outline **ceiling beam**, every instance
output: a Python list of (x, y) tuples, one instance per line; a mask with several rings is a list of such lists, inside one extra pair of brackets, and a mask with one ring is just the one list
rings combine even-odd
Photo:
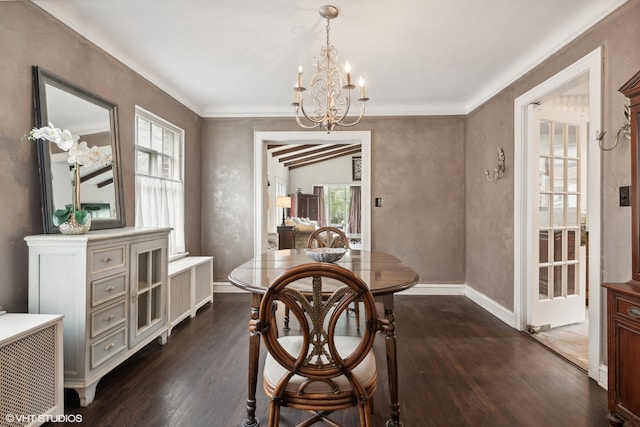
[(337, 158), (358, 153), (362, 152), (359, 146), (358, 148), (353, 148), (333, 151), (330, 156), (324, 155), (319, 155), (313, 156), (295, 161), (290, 162), (285, 164), (284, 166), (289, 168), (290, 170), (318, 163)]
[(95, 177), (100, 175), (111, 171), (112, 169), (112, 165), (110, 164), (108, 165), (103, 167), (85, 175), (83, 175), (80, 179), (80, 183), (85, 182)]
[[(298, 159), (316, 154), (323, 153), (335, 150), (339, 147), (358, 148), (362, 149), (360, 144), (354, 145), (349, 145), (347, 146), (339, 144), (341, 145), (334, 145), (323, 147), (317, 149), (305, 151), (301, 153), (296, 154), (279, 159), (280, 163)], [(333, 154), (331, 153), (327, 153), (328, 155)]]
[(293, 145), (289, 146), (290, 148), (285, 149), (277, 151), (274, 151), (272, 154), (273, 157), (277, 157), (283, 155), (292, 153), (297, 151), (304, 150), (317, 146), (317, 144), (306, 144), (302, 145)]

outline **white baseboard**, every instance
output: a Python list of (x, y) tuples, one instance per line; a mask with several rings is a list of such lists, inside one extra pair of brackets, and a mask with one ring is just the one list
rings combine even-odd
[(213, 293), (246, 293), (247, 291), (241, 289), (233, 285), (229, 282), (213, 282)]
[(607, 365), (603, 365), (601, 364), (599, 368), (598, 374), (599, 376), (597, 380), (598, 385), (602, 387), (603, 389), (608, 390), (608, 367)]
[(398, 295), (465, 295), (466, 291), (466, 284), (418, 284), (404, 291), (398, 293)]
[(515, 315), (513, 311), (510, 311), (485, 295), (472, 288), (467, 286), (466, 296), (487, 311), (508, 325), (515, 329), (518, 329), (515, 319)]

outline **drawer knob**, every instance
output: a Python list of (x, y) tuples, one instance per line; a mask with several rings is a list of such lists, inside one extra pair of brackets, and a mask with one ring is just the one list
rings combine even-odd
[(103, 259), (104, 264), (105, 263), (108, 263), (112, 261), (112, 258), (111, 257), (107, 257)]
[(628, 309), (628, 314), (635, 319), (640, 319), (640, 309), (636, 307), (635, 307)]
[(115, 316), (114, 314), (110, 314), (110, 315), (104, 318), (103, 320), (107, 322), (111, 321)]
[(114, 346), (115, 348), (115, 343), (113, 342), (111, 343), (106, 346), (105, 346), (104, 350), (107, 351), (113, 348)]
[(115, 286), (108, 286), (110, 287), (106, 288), (106, 291), (109, 292), (113, 291), (115, 288)]

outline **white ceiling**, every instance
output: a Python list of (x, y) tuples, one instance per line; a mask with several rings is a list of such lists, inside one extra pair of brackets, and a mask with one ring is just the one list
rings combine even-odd
[[(396, 2), (377, 0), (316, 0), (56, 0), (31, 0), (204, 117), (293, 116), (292, 102), (298, 64), (310, 70), (325, 41), (325, 20), (318, 15), (318, 8), (325, 4), (334, 4), (340, 11), (340, 16), (331, 22), (331, 41), (339, 53), (341, 62), (349, 60), (355, 77), (362, 75), (367, 83), (367, 115), (466, 114), (627, 1), (625, 0), (408, 0)], [(308, 83), (311, 74), (306, 71), (302, 84)]]

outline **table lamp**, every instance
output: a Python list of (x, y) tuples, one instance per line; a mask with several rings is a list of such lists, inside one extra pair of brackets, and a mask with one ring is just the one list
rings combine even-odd
[(285, 196), (278, 196), (276, 200), (276, 207), (278, 207), (283, 208), (282, 215), (282, 224), (280, 225), (284, 226), (285, 224), (285, 208), (291, 208), (291, 197)]

